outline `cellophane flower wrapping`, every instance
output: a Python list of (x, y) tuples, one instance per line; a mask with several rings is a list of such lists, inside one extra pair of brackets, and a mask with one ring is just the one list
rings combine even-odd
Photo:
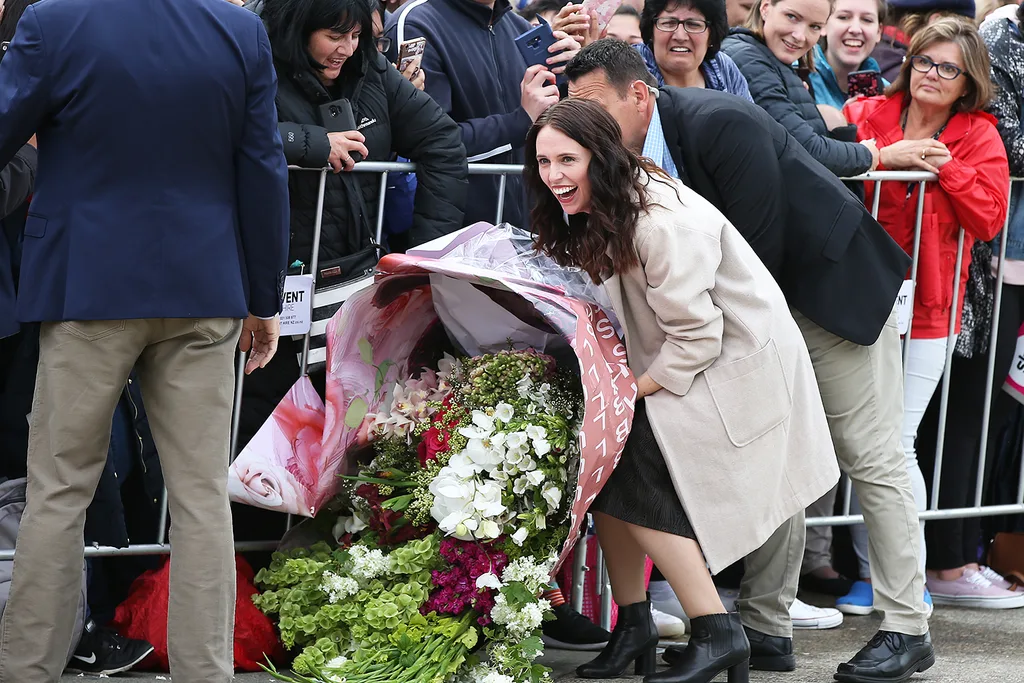
[[(315, 402), (300, 383), (270, 420), (275, 440), (248, 446), (249, 461), (232, 466), (237, 472), (270, 472), (264, 461), (291, 463), (280, 468), (299, 481), (315, 481), (311, 511), (336, 494), (346, 511), (332, 522), (336, 543), (277, 555), (256, 580), (265, 591), (253, 601), (277, 619), (284, 645), (298, 654), (292, 669), (314, 681), (437, 683), (462, 680), (501, 683), (544, 680), (549, 672), (534, 661), (543, 650), (539, 629), (552, 607), (539, 596), (554, 571), (570, 551), (586, 511), (619, 458), (629, 431), (636, 391), (615, 326), (598, 303), (602, 294), (578, 273), (568, 273), (527, 249), (528, 237), (509, 227), (474, 226), (436, 250), (383, 258), (375, 284), (349, 299), (328, 326), (326, 400), (318, 420)], [(269, 446), (292, 452), (268, 453)]]

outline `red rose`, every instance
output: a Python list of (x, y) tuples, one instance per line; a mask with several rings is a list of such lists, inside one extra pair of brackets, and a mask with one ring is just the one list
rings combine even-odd
[(439, 453), (447, 451), (449, 446), (449, 442), (447, 434), (441, 431), (436, 425), (424, 432), (421, 442), (418, 446), (418, 453), (420, 466), (425, 468), (428, 463), (436, 459)]

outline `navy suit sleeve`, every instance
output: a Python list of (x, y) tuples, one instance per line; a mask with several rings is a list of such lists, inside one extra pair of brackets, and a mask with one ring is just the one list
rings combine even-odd
[(786, 214), (782, 173), (772, 135), (750, 117), (737, 110), (723, 108), (714, 112), (713, 118), (707, 118), (709, 134), (695, 136), (702, 141), (700, 156), (706, 170), (713, 179), (725, 204), (723, 213), (733, 226), (741, 233), (764, 264), (776, 275), (781, 265)]
[(6, 167), (21, 148), (37, 130), (44, 118), (48, 114), (50, 89), (47, 77), (48, 71), (41, 30), (35, 8), (29, 5), (18, 24), (16, 34), (0, 64), (0, 168)]
[(261, 317), (272, 317), (280, 312), (284, 274), (287, 263), (289, 210), (287, 185), (288, 173), (278, 126), (275, 98), (277, 85), (270, 44), (262, 22), (256, 19), (257, 43), (256, 62), (250, 72), (245, 126), (235, 158), (240, 235), (248, 280), (250, 298), (249, 309), (252, 314)]
[(0, 219), (7, 217), (25, 201), (33, 190), (37, 165), (37, 151), (32, 147), (26, 144), (15, 156), (13, 160), (0, 172)]
[[(522, 147), (533, 121), (525, 110), (520, 105), (514, 111), (458, 121), (463, 144), (469, 157), (487, 154), (507, 145), (514, 149)], [(405, 24), (401, 41), (419, 37), (427, 37), (427, 48), (424, 53), (421, 66), (425, 76), (425, 90), (441, 107), (445, 113), (452, 115), (452, 87), (448, 71), (449, 67), (442, 60), (440, 50), (429, 49), (435, 39), (428, 35), (412, 20)], [(392, 39), (392, 52), (396, 53), (398, 40), (396, 23), (390, 29), (389, 34)]]

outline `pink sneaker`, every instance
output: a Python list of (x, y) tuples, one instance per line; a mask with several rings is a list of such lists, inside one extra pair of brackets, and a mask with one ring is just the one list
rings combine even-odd
[(986, 578), (995, 586), (1016, 593), (1024, 593), (1024, 587), (1014, 582), (1008, 580), (1000, 574), (991, 568), (983, 565), (980, 568), (980, 573)]
[(954, 581), (945, 581), (929, 576), (927, 580), (927, 587), (931, 594), (935, 604), (994, 609), (1008, 609), (1024, 607), (1024, 593), (1015, 593), (996, 586), (980, 572), (967, 569), (961, 577)]

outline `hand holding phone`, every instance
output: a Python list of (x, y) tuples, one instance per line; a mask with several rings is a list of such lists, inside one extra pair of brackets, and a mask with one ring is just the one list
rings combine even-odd
[(848, 77), (848, 87), (847, 91), (850, 98), (854, 98), (859, 96), (872, 97), (882, 95), (884, 88), (883, 81), (880, 72), (872, 70), (851, 72)]
[(554, 35), (551, 26), (541, 19), (541, 23), (513, 40), (526, 62), (527, 67), (536, 66), (547, 66), (547, 59), (552, 56), (548, 49), (558, 41)]
[(541, 65), (535, 65), (528, 68), (521, 85), (521, 105), (531, 118), (535, 122), (548, 108), (559, 101), (559, 93), (555, 74)]
[(404, 73), (413, 61), (424, 53), (426, 44), (426, 38), (421, 37), (401, 42), (399, 48), (399, 52), (397, 68), (399, 72)]

